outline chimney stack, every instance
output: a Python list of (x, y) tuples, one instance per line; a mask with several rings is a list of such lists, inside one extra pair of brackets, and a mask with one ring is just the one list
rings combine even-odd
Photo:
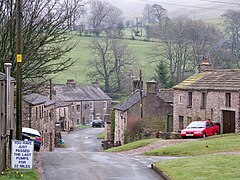
[(198, 68), (199, 69), (199, 73), (206, 71), (212, 71), (213, 69), (211, 63), (209, 63), (209, 61), (207, 57), (205, 57), (203, 63), (200, 64)]
[(70, 87), (75, 88), (76, 84), (74, 79), (68, 79), (66, 84)]
[(145, 84), (147, 84), (147, 94), (156, 94), (157, 92), (157, 82), (154, 80), (150, 81), (149, 81)]

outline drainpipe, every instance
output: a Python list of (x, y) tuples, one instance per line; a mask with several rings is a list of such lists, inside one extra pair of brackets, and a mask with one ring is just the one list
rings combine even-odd
[(11, 82), (10, 77), (10, 73), (11, 63), (4, 63), (5, 68), (6, 84), (6, 115), (5, 124), (6, 124), (5, 128), (5, 132), (6, 134), (8, 130), (9, 131), (10, 126), (11, 127), (10, 123), (11, 125), (10, 120), (10, 80)]
[(7, 168), (10, 163), (11, 144), (12, 132), (13, 132), (12, 130), (10, 131), (11, 126), (10, 111), (10, 87), (11, 83), (10, 74), (11, 63), (4, 63), (5, 68), (6, 86), (6, 93), (5, 91), (6, 101), (5, 103), (6, 107), (5, 125), (5, 129), (6, 147), (6, 164)]

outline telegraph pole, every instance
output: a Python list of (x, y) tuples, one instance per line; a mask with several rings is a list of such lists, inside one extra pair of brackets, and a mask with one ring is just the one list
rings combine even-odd
[(141, 116), (141, 120), (143, 117), (143, 102), (142, 98), (143, 100), (142, 93), (142, 74), (140, 69), (140, 76), (139, 74), (140, 78), (140, 108)]
[(22, 138), (22, 96), (22, 0), (16, 0), (16, 53), (17, 51), (16, 60), (17, 60), (16, 65), (16, 87), (17, 85), (16, 92), (16, 139), (21, 140)]

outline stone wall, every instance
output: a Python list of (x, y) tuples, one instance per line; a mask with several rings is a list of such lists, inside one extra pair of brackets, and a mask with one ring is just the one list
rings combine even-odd
[[(239, 114), (239, 92), (230, 92), (231, 94), (231, 107), (226, 107), (226, 92), (224, 91), (191, 91), (192, 93), (192, 106), (188, 108), (188, 92), (190, 91), (178, 90), (174, 90), (174, 131), (180, 131), (179, 124), (179, 116), (183, 116), (183, 121), (184, 129), (191, 121), (198, 120), (206, 120), (211, 119), (209, 120), (221, 122), (222, 118), (222, 112), (223, 110), (234, 111), (236, 116), (235, 118), (236, 120), (236, 132), (238, 132), (240, 127), (238, 126)], [(202, 92), (206, 92), (206, 104), (205, 108), (201, 108), (202, 96)]]

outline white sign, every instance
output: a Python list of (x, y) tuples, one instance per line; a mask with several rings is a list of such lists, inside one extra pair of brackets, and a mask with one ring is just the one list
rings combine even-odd
[(11, 162), (11, 167), (14, 169), (31, 169), (33, 164), (33, 155), (34, 145), (34, 141), (28, 141), (12, 140), (12, 145)]

